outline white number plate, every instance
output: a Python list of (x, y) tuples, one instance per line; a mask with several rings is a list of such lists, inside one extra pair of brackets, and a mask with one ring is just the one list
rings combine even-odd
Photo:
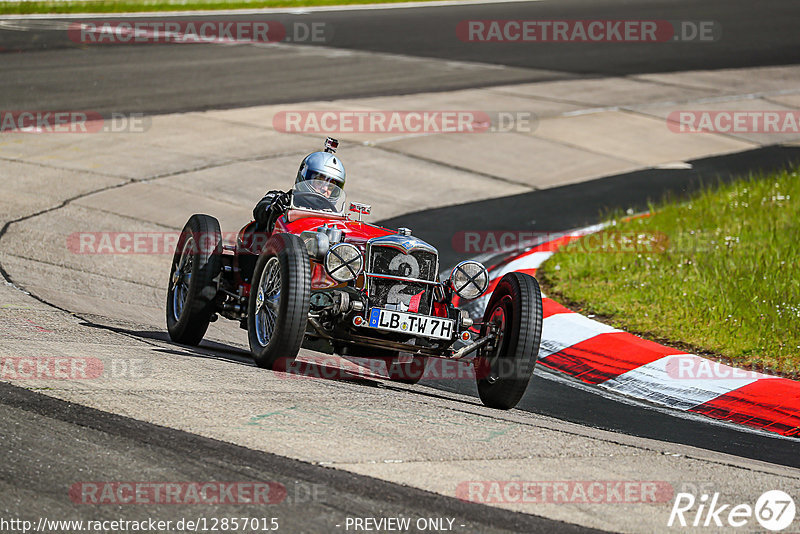
[(439, 339), (452, 339), (455, 333), (455, 321), (446, 318), (427, 316), (371, 307), (368, 326), (377, 329), (410, 334)]

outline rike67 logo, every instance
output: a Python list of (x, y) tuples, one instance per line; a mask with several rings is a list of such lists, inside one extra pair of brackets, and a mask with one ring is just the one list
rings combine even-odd
[(782, 531), (791, 525), (795, 517), (796, 511), (794, 499), (782, 490), (771, 490), (762, 494), (756, 501), (754, 506), (744, 503), (734, 505), (722, 502), (718, 492), (712, 495), (702, 494), (698, 499), (691, 493), (677, 493), (667, 524), (668, 527), (728, 527), (739, 528), (747, 525), (755, 527), (752, 523), (753, 518), (764, 529), (775, 532)]

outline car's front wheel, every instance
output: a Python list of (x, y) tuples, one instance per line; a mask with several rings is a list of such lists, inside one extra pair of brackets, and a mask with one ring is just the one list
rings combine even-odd
[(539, 285), (535, 278), (527, 274), (512, 272), (503, 276), (492, 294), (485, 312), (481, 332), (482, 337), (492, 332), (495, 337), (492, 343), (480, 351), (476, 365), (476, 378), (480, 399), (486, 406), (501, 409), (510, 409), (516, 406), (527, 388), (537, 360), (541, 338), (543, 317), (542, 300)]
[(305, 332), (309, 313), (311, 280), (309, 257), (303, 242), (299, 237), (289, 234), (276, 234), (269, 239), (256, 263), (248, 306), (248, 334), (250, 347), (258, 367), (273, 369), (280, 360), (279, 368), (284, 369), (297, 357)]

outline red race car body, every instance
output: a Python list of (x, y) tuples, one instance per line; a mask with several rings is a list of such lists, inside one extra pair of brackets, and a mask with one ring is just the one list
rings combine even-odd
[(393, 230), (363, 222), (371, 207), (354, 202), (347, 205), (344, 192), (331, 184), (303, 181), (295, 185), (288, 210), (278, 217), (271, 232), (260, 231), (254, 221), (242, 228), (234, 244), (223, 244), (218, 221), (207, 215), (194, 215), (186, 224), (173, 259), (167, 302), (167, 324), (171, 338), (181, 343), (199, 344), (210, 322), (221, 316), (236, 321), (247, 331), (255, 362), (260, 366), (277, 370), (289, 370), (301, 347), (330, 354), (386, 359), (389, 378), (411, 384), (421, 379), (428, 356), (485, 363), (483, 376), (478, 376), (478, 390), (485, 404), (499, 408), (514, 407), (525, 390), (537, 359), (542, 321), (541, 296), (535, 278), (510, 272), (496, 286), (481, 321), (454, 305), (454, 297), (473, 300), (485, 292), (490, 281), (485, 266), (473, 261), (461, 262), (442, 280), (437, 249), (404, 228)]

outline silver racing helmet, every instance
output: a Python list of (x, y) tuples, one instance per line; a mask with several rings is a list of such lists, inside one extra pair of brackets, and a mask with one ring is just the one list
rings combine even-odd
[[(326, 198), (331, 204), (331, 208), (338, 206), (339, 202), (344, 203), (344, 188), (346, 176), (345, 169), (341, 161), (335, 154), (338, 144), (336, 139), (328, 137), (325, 142), (324, 151), (316, 152), (310, 154), (304, 158), (298, 170), (294, 189), (295, 193), (305, 197), (304, 192), (315, 194)], [(333, 211), (342, 211), (338, 208)]]
[(303, 159), (297, 173), (296, 184), (303, 182), (311, 182), (317, 187), (323, 183), (332, 184), (343, 190), (345, 185), (346, 175), (345, 169), (341, 161), (334, 153), (321, 151), (310, 154)]

